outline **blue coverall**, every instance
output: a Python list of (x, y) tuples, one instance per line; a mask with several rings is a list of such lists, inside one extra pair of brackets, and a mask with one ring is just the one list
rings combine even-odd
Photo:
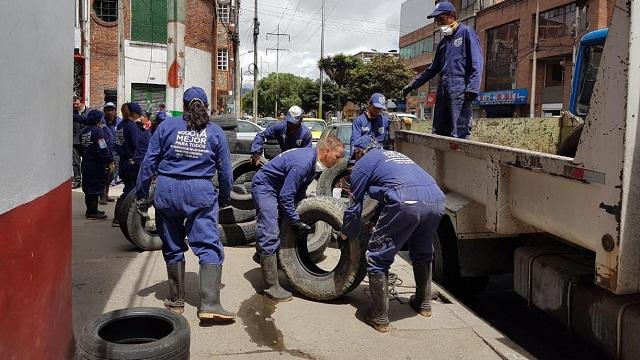
[(82, 177), (83, 178), (82, 187), (83, 192), (88, 195), (101, 195), (104, 191), (107, 179), (105, 174), (107, 165), (113, 161), (113, 156), (109, 148), (102, 128), (96, 125), (86, 126), (82, 131), (80, 135), (80, 141), (82, 157), (81, 167)]
[(312, 148), (312, 136), (310, 130), (305, 126), (301, 126), (292, 137), (287, 134), (287, 121), (283, 120), (274, 124), (257, 134), (251, 146), (250, 154), (262, 154), (264, 144), (266, 140), (276, 139), (280, 146), (282, 152), (295, 148)]
[(365, 111), (352, 122), (352, 131), (350, 141), (351, 149), (353, 149), (353, 145), (361, 136), (370, 135), (380, 144), (385, 145), (388, 143), (389, 135), (389, 119), (381, 113), (374, 119), (370, 119)]
[(387, 273), (396, 254), (407, 241), (412, 262), (418, 263), (430, 261), (433, 255), (433, 247), (432, 238), (436, 231), (445, 209), (445, 196), (432, 177), (405, 155), (397, 152), (371, 148), (353, 167), (351, 177), (352, 200), (344, 215), (342, 232), (351, 239), (360, 234), (362, 205), (365, 193), (382, 204), (381, 214), (373, 230), (366, 253), (368, 273)]
[[(165, 121), (160, 124), (152, 136), (142, 164), (136, 190), (136, 199), (146, 199), (149, 194), (149, 188), (153, 177), (157, 175), (154, 203), (157, 228), (163, 243), (162, 251), (165, 261), (170, 264), (184, 261), (184, 253), (188, 248), (185, 242), (186, 236), (192, 250), (199, 258), (200, 264), (222, 264), (224, 260), (224, 250), (218, 231), (218, 199), (226, 201), (230, 198), (233, 180), (229, 148), (224, 132), (217, 124), (210, 123), (199, 133), (193, 130), (187, 130), (187, 121), (182, 117), (177, 117), (169, 121)], [(218, 171), (219, 189), (215, 188), (211, 180)]]
[(466, 139), (470, 138), (472, 123), (471, 103), (475, 99), (466, 97), (464, 93), (479, 94), (483, 65), (483, 59), (482, 50), (478, 36), (473, 29), (463, 24), (459, 24), (451, 36), (444, 36), (439, 43), (432, 64), (410, 84), (411, 88), (417, 89), (438, 74), (440, 74), (439, 84), (437, 92), (433, 125), (433, 133), (438, 135), (449, 136)]
[(116, 127), (116, 150), (120, 158), (119, 167), (119, 173), (121, 178), (124, 183), (123, 196), (126, 196), (129, 192), (135, 188), (140, 164), (133, 161), (139, 139), (145, 131), (141, 123), (137, 123), (129, 119), (125, 119)]
[(254, 177), (252, 183), (252, 195), (256, 205), (257, 223), (257, 242), (260, 253), (266, 256), (275, 254), (280, 247), (279, 230), (279, 214), (281, 213), (286, 221), (291, 224), (298, 222), (300, 218), (295, 209), (295, 204), (305, 198), (307, 188), (314, 179), (316, 173), (317, 151), (311, 147), (301, 149), (291, 149), (279, 155), (261, 168)]
[(115, 171), (110, 178), (107, 179), (109, 183), (113, 180), (117, 179), (118, 175), (119, 163), (119, 157), (116, 150), (116, 131), (117, 127), (122, 121), (121, 117), (116, 117), (111, 124), (104, 123), (103, 131), (104, 131), (107, 144), (113, 156), (116, 167)]

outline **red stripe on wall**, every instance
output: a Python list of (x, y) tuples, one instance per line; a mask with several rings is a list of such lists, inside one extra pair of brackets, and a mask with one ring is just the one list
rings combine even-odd
[(71, 199), (70, 182), (65, 182), (45, 195), (10, 211), (0, 216), (0, 356), (4, 359), (72, 359), (74, 348), (71, 301)]

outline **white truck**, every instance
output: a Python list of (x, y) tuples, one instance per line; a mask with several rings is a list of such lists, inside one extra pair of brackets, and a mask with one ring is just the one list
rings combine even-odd
[(410, 131), (399, 131), (394, 134), (396, 149), (409, 156), (432, 175), (447, 194), (447, 212), (435, 240), (435, 278), (449, 286), (470, 289), (483, 287), (488, 275), (513, 270), (515, 288), (529, 303), (565, 323), (570, 330), (594, 343), (611, 358), (640, 359), (640, 343), (635, 339), (640, 332), (640, 152), (638, 120), (640, 113), (640, 0), (623, 1), (617, 0), (591, 100), (576, 155), (572, 158)]

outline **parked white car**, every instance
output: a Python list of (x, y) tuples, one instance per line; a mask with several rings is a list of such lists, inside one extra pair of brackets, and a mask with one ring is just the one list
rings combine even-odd
[(236, 153), (243, 153), (250, 154), (251, 145), (256, 135), (260, 132), (264, 130), (264, 128), (252, 122), (244, 120), (238, 120), (237, 135), (237, 142)]

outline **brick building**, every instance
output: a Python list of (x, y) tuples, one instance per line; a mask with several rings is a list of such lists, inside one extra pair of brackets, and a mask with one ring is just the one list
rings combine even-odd
[[(584, 1), (558, 0), (453, 0), (460, 21), (475, 28), (482, 44), (485, 64), (480, 99), (474, 106), (474, 113), (478, 116), (500, 117), (528, 116), (530, 110), (536, 3), (539, 7), (539, 38), (537, 56), (535, 110), (535, 116), (554, 116), (568, 106), (575, 44), (585, 32), (607, 27), (613, 10), (613, 0), (588, 0)], [(419, 73), (430, 64), (441, 35), (436, 25), (431, 23), (400, 37), (400, 53), (406, 65)], [(407, 110), (420, 115), (420, 110), (424, 107), (424, 116), (429, 118), (435, 99), (438, 79), (434, 79), (413, 93), (407, 100)]]
[[(209, 95), (212, 110), (229, 109), (228, 102), (232, 101), (233, 73), (234, 68), (232, 34), (235, 30), (234, 3), (229, 0), (185, 0), (185, 87), (196, 86), (202, 87)], [(163, 0), (121, 0), (123, 5), (124, 37), (124, 64), (125, 100), (138, 102), (149, 111), (156, 111), (159, 104), (165, 102), (167, 44), (167, 2)], [(76, 45), (74, 90), (78, 95), (83, 96), (90, 107), (99, 107), (106, 101), (117, 101), (118, 55), (118, 0), (78, 0), (76, 15)]]

